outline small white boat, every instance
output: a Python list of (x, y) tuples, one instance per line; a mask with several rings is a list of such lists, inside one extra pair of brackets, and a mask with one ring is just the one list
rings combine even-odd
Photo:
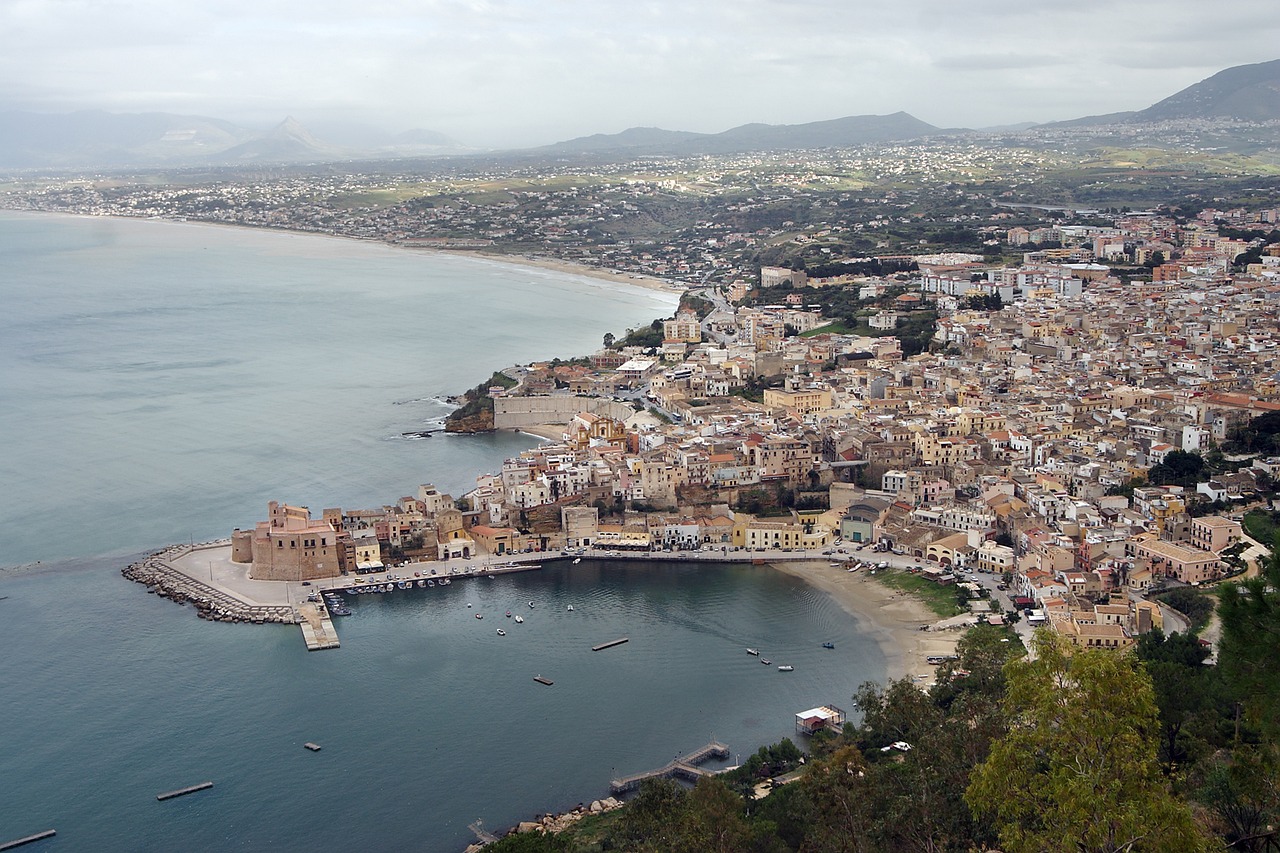
[(772, 662), (767, 659), (763, 659), (762, 657), (761, 662), (761, 663), (765, 665), (770, 665), (771, 663)]
[(758, 656), (760, 654), (758, 649), (751, 648), (747, 648), (746, 651), (749, 655)]
[(471, 608), (473, 606), (472, 603), (469, 602), (466, 604), (467, 608)]
[(531, 600), (528, 604), (529, 607), (532, 608), (534, 607), (534, 602), (532, 601)]
[(518, 615), (514, 617), (514, 621), (518, 623), (523, 623), (524, 621), (522, 616)]
[(790, 672), (794, 670), (794, 667), (791, 665), (780, 665), (777, 669), (781, 672)]
[(475, 613), (475, 618), (480, 619), (484, 618), (483, 617), (483, 614), (477, 613), (476, 615)]
[(567, 611), (573, 611), (574, 609), (572, 605), (568, 605), (567, 607)]
[(574, 565), (579, 564), (581, 561), (581, 557), (577, 557), (579, 558), (575, 558), (572, 562)]
[(506, 636), (506, 633), (504, 629), (499, 628), (496, 633), (500, 636)]

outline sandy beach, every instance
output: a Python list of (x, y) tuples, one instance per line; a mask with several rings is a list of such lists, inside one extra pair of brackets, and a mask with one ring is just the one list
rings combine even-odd
[(933, 681), (936, 667), (926, 661), (927, 656), (952, 654), (963, 630), (959, 627), (920, 631), (922, 625), (934, 625), (942, 621), (920, 601), (879, 583), (864, 571), (851, 573), (824, 560), (772, 564), (777, 570), (799, 578), (831, 595), (844, 610), (854, 616), (862, 629), (876, 638), (887, 658), (887, 678), (892, 679), (908, 677), (925, 686)]
[(512, 431), (523, 433), (556, 442), (561, 442), (567, 425), (563, 424), (541, 424), (537, 425), (523, 426)]
[(479, 251), (472, 249), (458, 250), (433, 248), (427, 250), (438, 253), (459, 255), (496, 262), (533, 267), (568, 274), (585, 276), (610, 282), (618, 286), (639, 287), (671, 294), (681, 294), (686, 288), (685, 284), (646, 275), (613, 271), (605, 268), (547, 257)]

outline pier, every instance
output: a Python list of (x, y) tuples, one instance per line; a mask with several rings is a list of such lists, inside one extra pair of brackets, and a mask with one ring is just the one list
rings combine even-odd
[(297, 607), (301, 618), (299, 624), (306, 644), (309, 651), (328, 649), (340, 647), (340, 642), (327, 609), (322, 603), (305, 602)]
[(678, 757), (660, 768), (615, 779), (610, 782), (611, 792), (615, 794), (622, 793), (635, 789), (645, 780), (653, 778), (666, 778), (679, 777), (693, 781), (716, 774), (697, 766), (712, 758), (727, 758), (730, 753), (729, 746), (713, 741), (685, 757)]
[(600, 651), (622, 644), (629, 642), (629, 638), (623, 637), (618, 639), (597, 645), (592, 647), (592, 651)]
[(190, 794), (213, 787), (213, 781), (207, 781), (201, 783), (172, 791), (159, 794), (155, 797), (158, 801), (162, 801)]
[(31, 843), (51, 837), (56, 836), (56, 830), (50, 829), (45, 831), (4, 843), (0, 843), (0, 851), (6, 851)]

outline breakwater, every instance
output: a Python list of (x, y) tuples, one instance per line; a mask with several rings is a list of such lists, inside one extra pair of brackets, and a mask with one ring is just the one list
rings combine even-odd
[(269, 623), (293, 624), (299, 620), (294, 607), (287, 605), (261, 605), (247, 602), (190, 576), (172, 567), (171, 562), (202, 548), (223, 547), (226, 542), (211, 542), (192, 545), (175, 545), (153, 554), (124, 568), (121, 573), (125, 578), (147, 586), (149, 592), (182, 604), (191, 603), (200, 618), (212, 621), (262, 624)]

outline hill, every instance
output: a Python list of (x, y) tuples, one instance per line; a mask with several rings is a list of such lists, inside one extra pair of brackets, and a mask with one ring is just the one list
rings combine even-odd
[(882, 142), (915, 139), (943, 131), (904, 112), (899, 112), (887, 116), (865, 115), (792, 125), (746, 124), (715, 134), (709, 134), (644, 127), (631, 128), (616, 134), (599, 134), (573, 139), (534, 149), (530, 153), (570, 155), (575, 154), (617, 154), (685, 156), (699, 154), (722, 154), (755, 151), (845, 147)]

